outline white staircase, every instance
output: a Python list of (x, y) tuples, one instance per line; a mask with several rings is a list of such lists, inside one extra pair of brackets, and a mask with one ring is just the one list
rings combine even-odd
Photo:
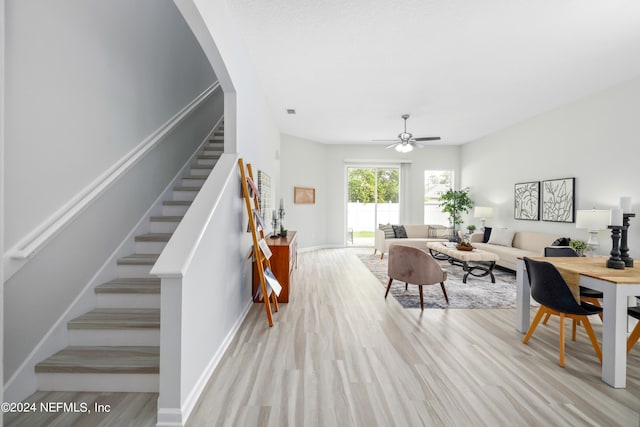
[(95, 288), (96, 308), (70, 321), (67, 325), (69, 346), (45, 360), (37, 364), (35, 368), (39, 390), (72, 391), (90, 391), (157, 392), (159, 379), (160, 311), (160, 279), (150, 276), (149, 272), (223, 152), (224, 128), (222, 122), (209, 141), (201, 150), (190, 170), (173, 189), (172, 199), (163, 201), (162, 215), (149, 217), (149, 232), (135, 237), (136, 252), (117, 260), (118, 277)]

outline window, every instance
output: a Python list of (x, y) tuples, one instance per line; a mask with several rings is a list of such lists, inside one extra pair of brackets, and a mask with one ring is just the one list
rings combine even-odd
[(427, 170), (425, 173), (424, 219), (424, 224), (438, 224), (450, 226), (448, 214), (442, 212), (439, 206), (440, 200), (440, 196), (454, 186), (454, 171), (437, 171)]

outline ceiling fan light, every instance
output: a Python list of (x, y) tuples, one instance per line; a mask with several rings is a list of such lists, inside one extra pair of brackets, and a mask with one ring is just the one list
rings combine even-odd
[(407, 153), (413, 150), (413, 149), (412, 145), (408, 144), (399, 144), (395, 146), (396, 151), (403, 153)]

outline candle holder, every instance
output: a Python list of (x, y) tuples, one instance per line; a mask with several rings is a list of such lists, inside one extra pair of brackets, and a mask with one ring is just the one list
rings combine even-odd
[(283, 222), (285, 215), (285, 209), (282, 207), (280, 207), (278, 212), (279, 214), (280, 223), (281, 227), (283, 226)]
[(620, 269), (625, 269), (625, 262), (621, 259), (620, 254), (619, 246), (620, 236), (623, 228), (627, 228), (624, 226), (619, 226), (609, 225), (608, 228), (612, 230), (611, 239), (612, 237), (612, 249), (610, 253), (611, 255), (609, 259), (607, 260), (606, 265), (607, 268)]
[(277, 231), (278, 230), (277, 226), (278, 224), (278, 220), (276, 216), (274, 214), (272, 217), (272, 225), (273, 231), (271, 237), (272, 238), (279, 238), (280, 236)]
[(633, 258), (629, 256), (628, 237), (628, 229), (630, 225), (630, 218), (636, 217), (636, 213), (623, 213), (623, 228), (621, 233), (620, 250), (621, 258), (625, 264), (626, 267), (634, 267), (634, 262)]

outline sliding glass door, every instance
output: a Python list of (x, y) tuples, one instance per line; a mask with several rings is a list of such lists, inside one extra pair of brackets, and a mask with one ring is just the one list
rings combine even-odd
[(347, 246), (374, 246), (374, 231), (379, 224), (397, 224), (399, 220), (399, 169), (392, 167), (347, 167)]

